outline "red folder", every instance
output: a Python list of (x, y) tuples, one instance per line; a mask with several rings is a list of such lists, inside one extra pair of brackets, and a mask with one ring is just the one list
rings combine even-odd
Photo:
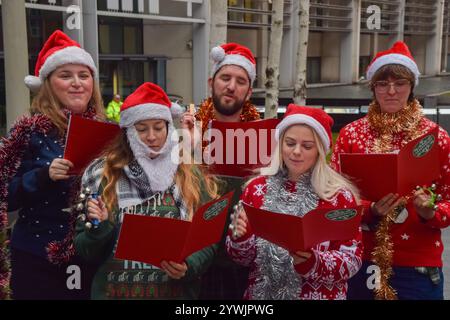
[(81, 173), (87, 165), (99, 155), (108, 144), (109, 142), (113, 140), (120, 131), (119, 125), (87, 119), (76, 115), (72, 115), (69, 120), (68, 129), (64, 154), (64, 159), (70, 160), (74, 165), (73, 169), (69, 170), (69, 174), (73, 174), (77, 175)]
[(119, 259), (129, 260), (143, 262), (159, 267), (162, 260), (178, 262), (184, 261), (186, 257), (197, 251), (220, 241), (223, 234), (225, 224), (229, 205), (233, 195), (233, 191), (218, 199), (201, 206), (194, 215), (192, 222), (175, 219), (140, 215), (125, 214), (120, 233), (115, 257)]
[(211, 157), (205, 156), (205, 161), (209, 166), (210, 172), (218, 175), (238, 177), (244, 177), (252, 175), (254, 170), (268, 165), (270, 160), (271, 155), (276, 145), (275, 140), (275, 128), (280, 121), (276, 119), (261, 120), (248, 122), (223, 122), (214, 120), (209, 123), (209, 129), (219, 130), (222, 139), (217, 139), (213, 134), (206, 138), (210, 143), (206, 150), (206, 154)]
[(288, 214), (276, 213), (256, 208), (244, 203), (244, 208), (248, 218), (252, 230), (256, 235), (282, 247), (291, 252), (304, 251), (324, 241), (341, 240), (349, 240), (354, 238), (357, 233), (360, 224), (363, 207), (361, 206), (350, 208), (329, 208), (312, 210), (303, 217), (294, 216)]
[(417, 185), (430, 185), (433, 181), (439, 177), (439, 152), (437, 139), (438, 135), (438, 127), (435, 127), (433, 130), (410, 142), (402, 148), (398, 154), (340, 154), (341, 173), (348, 175), (361, 191), (362, 197), (372, 201), (377, 201), (389, 193), (397, 193), (400, 195), (406, 195), (413, 191)]

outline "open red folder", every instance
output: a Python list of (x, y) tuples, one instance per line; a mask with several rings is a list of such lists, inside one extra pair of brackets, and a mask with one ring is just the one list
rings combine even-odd
[(182, 220), (142, 215), (125, 214), (121, 228), (115, 258), (143, 262), (159, 267), (162, 260), (173, 261), (179, 263), (185, 260), (186, 257), (197, 251), (220, 241), (222, 237), (227, 216), (228, 209), (234, 192), (230, 192), (219, 199), (215, 200), (204, 205), (197, 210), (191, 222)]
[(73, 169), (69, 170), (69, 174), (80, 174), (85, 167), (100, 154), (110, 141), (112, 141), (120, 131), (119, 125), (115, 124), (109, 123), (83, 118), (81, 116), (73, 115), (69, 118), (68, 130), (64, 154), (64, 159), (70, 160), (74, 165)]
[(253, 174), (253, 170), (269, 165), (272, 152), (276, 145), (275, 140), (275, 128), (280, 121), (276, 119), (261, 120), (248, 122), (223, 122), (214, 120), (209, 123), (210, 134), (206, 139), (211, 142), (205, 150), (205, 162), (210, 165), (209, 169), (212, 173), (225, 176), (241, 177), (245, 177)]
[(357, 233), (360, 224), (363, 207), (359, 206), (352, 208), (336, 208), (316, 209), (309, 212), (304, 217), (300, 217), (287, 214), (277, 213), (255, 208), (245, 203), (243, 205), (253, 232), (258, 236), (267, 240), (291, 252), (304, 251), (324, 241), (343, 240), (343, 241), (353, 239)]
[(437, 125), (433, 130), (405, 145), (398, 154), (340, 154), (341, 173), (348, 175), (360, 190), (362, 197), (372, 201), (377, 201), (389, 193), (397, 193), (400, 195), (406, 195), (415, 189), (416, 185), (430, 185), (433, 181), (439, 177), (439, 152), (437, 139), (438, 133)]

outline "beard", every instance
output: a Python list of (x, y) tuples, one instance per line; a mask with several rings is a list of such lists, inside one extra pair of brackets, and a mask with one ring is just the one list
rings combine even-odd
[(230, 105), (223, 105), (220, 100), (220, 96), (216, 95), (215, 91), (213, 89), (212, 93), (212, 97), (215, 110), (219, 113), (225, 116), (230, 116), (235, 114), (240, 111), (243, 107), (245, 102), (245, 98), (241, 99), (236, 99), (234, 103)]

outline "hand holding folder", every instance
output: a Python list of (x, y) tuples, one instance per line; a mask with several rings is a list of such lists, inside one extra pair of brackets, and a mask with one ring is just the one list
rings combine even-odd
[(244, 203), (244, 207), (252, 230), (254, 234), (284, 248), (290, 252), (305, 251), (322, 242), (336, 240), (349, 240), (354, 238), (357, 233), (360, 224), (363, 207), (361, 206), (349, 208), (323, 208), (310, 211), (304, 217), (300, 217), (288, 214), (276, 213), (261, 209), (256, 208)]
[(429, 185), (434, 180), (439, 177), (439, 152), (437, 140), (438, 132), (437, 125), (433, 130), (410, 142), (403, 147), (398, 154), (340, 154), (341, 173), (348, 175), (360, 190), (363, 197), (372, 201), (377, 201), (389, 193), (396, 193), (402, 196), (409, 194), (416, 186)]
[(115, 257), (119, 259), (129, 260), (143, 262), (159, 267), (162, 261), (171, 261), (179, 263), (183, 261), (191, 254), (215, 243), (219, 242), (222, 236), (227, 216), (228, 208), (234, 192), (230, 192), (219, 199), (210, 202), (200, 207), (194, 215), (192, 222), (176, 219), (139, 215), (125, 214), (121, 228)]
[(68, 129), (64, 154), (64, 159), (70, 160), (75, 166), (69, 170), (69, 174), (80, 174), (89, 163), (97, 157), (98, 157), (103, 150), (117, 135), (120, 131), (120, 127), (116, 124), (108, 123), (89, 119), (76, 115), (72, 115), (69, 120)]

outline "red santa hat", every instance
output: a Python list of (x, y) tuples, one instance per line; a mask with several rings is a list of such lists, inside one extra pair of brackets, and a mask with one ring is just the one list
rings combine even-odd
[(228, 65), (236, 65), (241, 67), (246, 70), (251, 81), (252, 85), (256, 77), (256, 61), (251, 51), (246, 47), (236, 43), (228, 43), (212, 48), (210, 55), (214, 63), (212, 70), (213, 77), (219, 69), (223, 66)]
[(328, 152), (332, 144), (332, 133), (331, 129), (334, 122), (332, 118), (322, 109), (303, 106), (299, 106), (294, 104), (289, 104), (282, 121), (277, 126), (275, 136), (277, 142), (279, 138), (288, 127), (298, 124), (304, 124), (314, 129), (321, 140), (326, 152)]
[(38, 56), (35, 68), (35, 76), (30, 75), (25, 77), (24, 81), (27, 87), (34, 92), (37, 92), (40, 88), (42, 84), (49, 74), (59, 67), (66, 64), (80, 64), (89, 67), (95, 78), (97, 75), (97, 69), (91, 55), (83, 49), (80, 46), (77, 42), (73, 40), (60, 30), (56, 30), (46, 41)]
[(120, 127), (125, 128), (129, 127), (142, 120), (153, 119), (160, 119), (165, 120), (172, 124), (173, 122), (173, 118), (178, 117), (183, 113), (183, 109), (177, 104), (170, 101), (167, 95), (162, 88), (155, 84), (148, 82), (143, 84), (130, 95), (127, 98), (121, 106), (120, 115)]
[(367, 79), (371, 80), (374, 75), (379, 69), (385, 65), (392, 64), (399, 64), (404, 66), (410, 70), (414, 74), (415, 78), (415, 85), (417, 85), (419, 81), (419, 77), (420, 73), (417, 65), (412, 56), (410, 51), (408, 47), (405, 43), (401, 41), (397, 41), (391, 48), (385, 51), (378, 52), (377, 54), (370, 64), (367, 69)]

